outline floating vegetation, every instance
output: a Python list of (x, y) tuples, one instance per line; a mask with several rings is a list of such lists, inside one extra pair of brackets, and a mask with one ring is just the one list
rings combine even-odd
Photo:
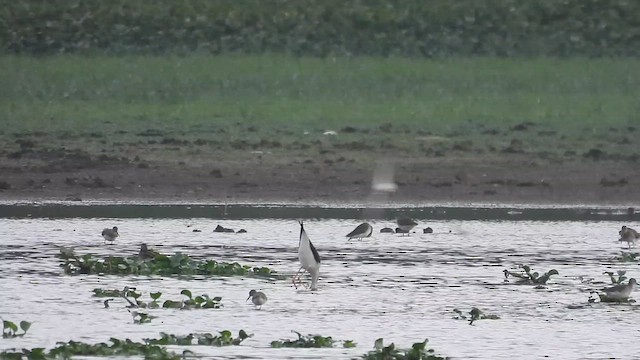
[[(102, 294), (108, 294), (112, 296), (117, 296), (121, 297), (127, 301), (130, 308), (147, 308), (154, 309), (158, 308), (191, 309), (217, 309), (223, 306), (221, 303), (222, 297), (210, 297), (206, 294), (199, 295), (194, 297), (189, 289), (183, 289), (180, 294), (186, 296), (186, 299), (174, 300), (166, 300), (161, 304), (160, 298), (163, 292), (150, 292), (149, 295), (152, 301), (146, 302), (140, 300), (142, 293), (133, 288), (125, 287), (123, 290), (93, 289), (94, 296), (108, 296)], [(108, 307), (108, 302), (110, 299), (105, 301), (105, 307)]]
[(552, 269), (541, 275), (537, 272), (531, 272), (531, 268), (527, 265), (520, 265), (517, 267), (521, 270), (513, 271), (505, 269), (503, 271), (505, 278), (505, 282), (508, 282), (508, 279), (511, 275), (519, 280), (516, 280), (516, 284), (531, 284), (544, 285), (549, 279), (552, 275), (559, 275), (558, 270)]
[(383, 338), (380, 338), (375, 341), (375, 350), (363, 355), (362, 358), (368, 360), (441, 360), (448, 359), (434, 354), (434, 350), (425, 348), (429, 339), (425, 339), (423, 342), (415, 343), (413, 344), (411, 350), (400, 350), (396, 349), (394, 343), (384, 347), (383, 342)]
[(239, 331), (238, 336), (234, 338), (231, 332), (227, 330), (219, 331), (219, 335), (213, 335), (210, 333), (194, 333), (183, 336), (178, 336), (170, 334), (161, 333), (161, 339), (145, 339), (145, 342), (152, 345), (195, 345), (220, 346), (240, 345), (241, 342), (248, 338), (253, 336), (253, 334), (249, 334), (243, 330)]
[(284, 347), (293, 348), (331, 348), (337, 340), (333, 340), (330, 336), (326, 337), (319, 335), (314, 335), (310, 334), (305, 336), (300, 333), (296, 331), (291, 330), (298, 335), (298, 339), (294, 340), (277, 340), (271, 342), (271, 348), (280, 348)]
[(111, 338), (108, 343), (89, 344), (81, 342), (71, 341), (65, 343), (59, 342), (56, 347), (48, 351), (43, 348), (23, 349), (21, 351), (11, 350), (5, 351), (0, 353), (0, 359), (27, 359), (31, 360), (44, 359), (68, 359), (74, 356), (120, 356), (124, 357), (135, 356), (144, 356), (145, 359), (162, 359), (177, 360), (183, 358), (172, 352), (167, 351), (164, 347), (142, 343), (134, 342), (128, 339), (122, 340)]
[(621, 284), (628, 278), (624, 275), (626, 275), (626, 271), (622, 270), (618, 270), (616, 273), (608, 271), (602, 273), (609, 276), (612, 284), (616, 285)]
[(619, 261), (624, 262), (636, 262), (640, 261), (640, 253), (634, 252), (634, 253), (622, 251), (620, 255), (613, 259)]
[[(59, 342), (56, 347), (48, 351), (42, 348), (15, 350), (7, 350), (0, 353), (0, 359), (27, 359), (31, 360), (48, 359), (67, 359), (73, 356), (119, 356), (123, 357), (136, 356), (142, 356), (146, 359), (179, 360), (185, 357), (166, 350), (163, 345), (193, 345), (222, 346), (237, 345), (254, 334), (247, 334), (244, 330), (240, 330), (238, 336), (234, 338), (229, 330), (220, 331), (220, 335), (213, 335), (209, 333), (197, 334), (191, 334), (184, 336), (179, 336), (163, 333), (159, 339), (144, 339), (144, 343), (135, 342), (128, 339), (122, 340), (111, 338), (108, 343), (89, 344), (80, 342), (72, 341), (65, 343)], [(185, 350), (184, 355), (192, 352)]]
[[(11, 321), (3, 320), (3, 327), (2, 338), (10, 338), (21, 337), (25, 335), (31, 326), (31, 323), (27, 321), (20, 321), (19, 326), (12, 322)], [(22, 330), (22, 333), (18, 333), (19, 329)]]
[(135, 311), (130, 311), (131, 315), (132, 315), (134, 324), (141, 324), (150, 323), (152, 319), (156, 318), (156, 316), (149, 315), (146, 313), (139, 312)]
[(459, 309), (452, 309), (457, 315), (453, 319), (468, 320), (470, 326), (477, 320), (492, 319), (490, 320), (500, 319), (500, 317), (496, 315), (490, 314), (486, 314), (476, 307), (472, 307), (472, 309), (468, 312), (468, 316), (464, 314)]
[(155, 253), (153, 257), (148, 259), (143, 259), (138, 256), (121, 257), (117, 256), (110, 256), (103, 258), (98, 258), (91, 254), (76, 255), (73, 249), (61, 248), (58, 256), (63, 261), (60, 265), (64, 270), (65, 274), (73, 275), (82, 274), (134, 275), (206, 275), (229, 276), (259, 276), (272, 277), (276, 275), (274, 271), (266, 267), (253, 267), (237, 263), (219, 262), (212, 260), (196, 260), (185, 254), (179, 252), (170, 256), (159, 253)]

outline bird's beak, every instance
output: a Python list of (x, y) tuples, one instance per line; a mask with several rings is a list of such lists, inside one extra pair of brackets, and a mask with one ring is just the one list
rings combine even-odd
[(251, 297), (250, 295), (246, 300), (245, 302), (249, 300)]

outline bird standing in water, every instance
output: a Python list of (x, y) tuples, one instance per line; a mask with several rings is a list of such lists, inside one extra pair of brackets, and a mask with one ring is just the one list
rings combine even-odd
[(105, 242), (108, 241), (111, 243), (118, 237), (119, 237), (118, 231), (118, 227), (115, 226), (111, 229), (107, 228), (103, 229), (102, 233), (103, 239), (104, 237)]
[(355, 228), (355, 229), (345, 236), (349, 238), (349, 240), (358, 238), (358, 239), (362, 240), (362, 238), (369, 237), (371, 236), (373, 230), (372, 226), (368, 223), (363, 223), (359, 225)]
[[(292, 281), (297, 290), (299, 283), (306, 287), (306, 284), (302, 283), (301, 277), (305, 270), (311, 275), (312, 280), (310, 288), (313, 291), (317, 290), (317, 285), (321, 260), (319, 255), (316, 249), (308, 237), (304, 228), (302, 221), (299, 221), (300, 227), (299, 245), (298, 254), (301, 266), (297, 273), (293, 276)], [(296, 282), (297, 279), (298, 285)]]
[(635, 278), (630, 278), (628, 284), (621, 284), (606, 288), (603, 289), (604, 294), (599, 294), (601, 301), (606, 301), (610, 302), (615, 301), (620, 302), (627, 301), (631, 293), (637, 286), (637, 282)]
[(247, 299), (247, 301), (251, 298), (252, 302), (256, 307), (259, 311), (261, 308), (261, 306), (267, 302), (267, 296), (262, 292), (257, 291), (255, 290), (251, 290)]
[(395, 230), (398, 233), (406, 233), (408, 234), (414, 227), (418, 225), (415, 221), (407, 217), (398, 217), (397, 220), (398, 229), (400, 229), (400, 231)]
[(622, 226), (621, 230), (619, 232), (620, 237), (619, 241), (625, 241), (628, 243), (628, 247), (630, 248), (632, 243), (635, 247), (636, 240), (640, 238), (640, 234), (635, 230), (631, 228), (630, 228), (625, 225), (626, 226)]

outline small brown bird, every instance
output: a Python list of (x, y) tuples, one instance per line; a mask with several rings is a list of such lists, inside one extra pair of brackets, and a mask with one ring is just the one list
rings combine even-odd
[(631, 228), (630, 228), (625, 225), (626, 226), (622, 226), (621, 230), (619, 232), (620, 237), (619, 241), (624, 241), (628, 243), (629, 248), (630, 248), (632, 243), (635, 247), (636, 240), (640, 238), (640, 234), (635, 230)]
[(398, 229), (400, 229), (400, 231), (399, 232), (396, 228), (396, 233), (404, 233), (409, 234), (409, 233), (414, 227), (418, 225), (415, 221), (407, 217), (399, 217), (397, 220)]
[(359, 239), (361, 240), (366, 237), (370, 237), (372, 233), (373, 229), (371, 225), (370, 224), (365, 222), (359, 225), (352, 231), (348, 234), (345, 236), (349, 238), (349, 240), (354, 239)]
[(247, 302), (250, 298), (251, 299), (253, 304), (255, 305), (258, 310), (262, 308), (260, 307), (267, 302), (267, 296), (262, 292), (257, 291), (255, 290), (251, 290), (247, 299)]
[(119, 238), (118, 227), (115, 226), (111, 229), (107, 228), (103, 229), (102, 233), (103, 239), (104, 237), (105, 242), (108, 241), (112, 244), (118, 236)]
[(153, 259), (159, 254), (156, 251), (149, 249), (146, 243), (142, 243), (140, 248), (139, 253), (138, 255), (139, 259), (144, 260)]

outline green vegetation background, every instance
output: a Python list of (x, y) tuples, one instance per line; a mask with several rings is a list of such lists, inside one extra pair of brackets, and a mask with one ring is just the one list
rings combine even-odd
[(12, 1), (2, 0), (0, 8), (0, 41), (6, 53), (53, 54), (64, 52), (99, 52), (113, 54), (186, 53), (190, 52), (255, 54), (269, 52), (293, 54), (300, 56), (427, 56), (579, 56), (592, 57), (615, 56), (636, 56), (640, 54), (640, 2), (629, 0), (385, 0), (242, 0), (115, 0), (109, 1), (87, 0), (53, 1), (31, 0)]
[(334, 0), (226, 0), (0, 1), (0, 41), (3, 45), (0, 65), (0, 138), (9, 152), (17, 149), (12, 134), (40, 132), (54, 134), (69, 147), (73, 138), (87, 139), (117, 133), (120, 139), (158, 127), (190, 140), (205, 138), (214, 147), (237, 147), (302, 146), (298, 142), (318, 142), (316, 136), (299, 137), (306, 131), (317, 134), (329, 129), (341, 132), (341, 142), (357, 141), (362, 150), (398, 148), (408, 151), (420, 149), (411, 134), (487, 144), (490, 150), (512, 126), (538, 123), (540, 136), (521, 135), (526, 147), (532, 150), (579, 154), (595, 146), (605, 151), (638, 158), (632, 148), (640, 117), (640, 1), (564, 0), (521, 1), (517, 0), (342, 1)]

